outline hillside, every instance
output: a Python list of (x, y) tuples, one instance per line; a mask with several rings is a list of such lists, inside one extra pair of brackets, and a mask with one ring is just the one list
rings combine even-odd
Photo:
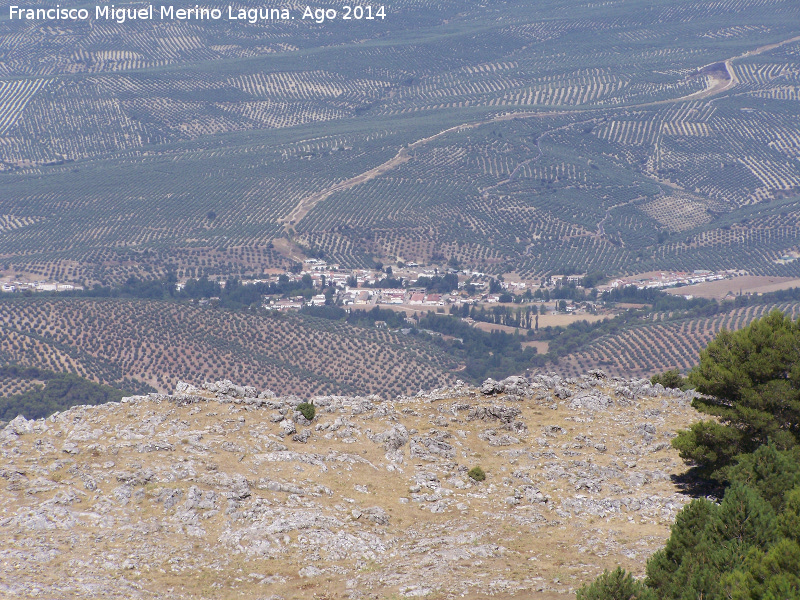
[(722, 328), (733, 331), (743, 328), (751, 322), (777, 308), (795, 320), (800, 313), (800, 301), (758, 304), (729, 310), (712, 316), (667, 320), (668, 314), (655, 312), (645, 322), (624, 328), (613, 334), (604, 335), (577, 351), (561, 358), (558, 363), (558, 369), (565, 374), (577, 375), (589, 368), (601, 368), (614, 375), (647, 377), (674, 368), (685, 371), (697, 364), (699, 353)]
[[(81, 375), (92, 380), (139, 393), (147, 391), (171, 392), (180, 379), (198, 382), (232, 373), (280, 394), (292, 393), (304, 396), (337, 392), (353, 394), (377, 394), (386, 399), (400, 393), (408, 394), (479, 371), (498, 377), (494, 371), (508, 373), (510, 369), (543, 374), (553, 369), (572, 377), (598, 367), (615, 376), (649, 377), (675, 367), (685, 372), (695, 364), (700, 351), (722, 328), (737, 330), (776, 307), (795, 318), (800, 314), (800, 301), (775, 301), (724, 310), (711, 316), (679, 318), (677, 313), (654, 312), (625, 322), (614, 331), (584, 341), (578, 336), (555, 363), (531, 362), (515, 353), (513, 345), (502, 347), (489, 344), (475, 347), (476, 356), (460, 349), (467, 347), (437, 337), (406, 335), (381, 329), (295, 314), (281, 315), (228, 310), (176, 302), (118, 299), (19, 297), (0, 300), (0, 362)], [(42, 382), (33, 377), (0, 378), (0, 395), (19, 394)], [(460, 330), (455, 335), (446, 327), (436, 327), (436, 321), (424, 321), (424, 326), (444, 331), (449, 337), (466, 335)], [(477, 361), (495, 357), (497, 365), (488, 360), (485, 372), (478, 368)], [(447, 321), (447, 325), (466, 327), (463, 323)], [(544, 341), (541, 352), (548, 350)]]
[[(295, 409), (299, 400), (221, 381), (198, 388), (180, 383), (177, 394), (140, 396), (96, 407), (76, 407), (41, 421), (14, 420), (0, 435), (1, 468), (0, 525), (6, 554), (0, 568), (0, 591), (14, 597), (127, 598), (307, 598), (456, 597), (557, 598), (618, 563), (638, 573), (645, 558), (664, 543), (677, 511), (688, 501), (671, 478), (685, 469), (668, 440), (698, 416), (689, 405), (691, 394), (651, 387), (647, 381), (611, 379), (596, 371), (573, 381), (554, 376), (488, 381), (479, 389), (460, 384), (385, 402), (373, 397), (315, 397), (317, 414), (310, 424)], [(467, 472), (478, 465), (486, 472), (483, 483), (471, 479)]]
[[(781, 262), (800, 244), (800, 167), (798, 160), (799, 9), (796, 0), (730, 0), (725, 2), (644, 0), (576, 4), (573, 0), (439, 1), (397, 0), (384, 18), (316, 23), (301, 19), (233, 25), (223, 21), (81, 22), (63, 28), (28, 20), (0, 20), (0, 179), (0, 266), (3, 272), (63, 281), (124, 282), (131, 274), (145, 279), (176, 271), (182, 276), (257, 274), (270, 267), (285, 267), (311, 252), (350, 267), (402, 260), (443, 264), (451, 258), (486, 272), (536, 275), (578, 265), (612, 274), (656, 269), (746, 269), (753, 274), (798, 275), (798, 262)], [(337, 2), (323, 0), (317, 5), (341, 9)]]
[(344, 323), (306, 318), (295, 315), (265, 315), (166, 302), (131, 300), (19, 297), (0, 301), (0, 362), (73, 373), (123, 389), (139, 389), (143, 383), (161, 391), (171, 391), (181, 378), (197, 382), (230, 375), (282, 394), (296, 393), (302, 395), (331, 393), (380, 394), (386, 397), (432, 387), (437, 383), (456, 380), (448, 371), (458, 368), (453, 359), (429, 345), (417, 342), (414, 338), (377, 329), (355, 328)]

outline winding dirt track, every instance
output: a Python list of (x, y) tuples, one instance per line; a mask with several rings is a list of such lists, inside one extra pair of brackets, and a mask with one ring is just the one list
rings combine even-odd
[(398, 166), (407, 162), (412, 158), (409, 152), (451, 132), (462, 131), (479, 127), (490, 123), (518, 118), (529, 118), (551, 116), (562, 114), (568, 114), (566, 110), (555, 112), (530, 112), (502, 115), (487, 120), (459, 125), (448, 128), (426, 138), (421, 139), (401, 149), (394, 157), (370, 170), (348, 179), (322, 191), (304, 198), (299, 203), (288, 215), (280, 220), (286, 231), (303, 219), (313, 207), (336, 192), (346, 190), (371, 180), (392, 170)]
[[(568, 114), (578, 114), (610, 109), (605, 108), (589, 108), (582, 110), (538, 112), (528, 111), (503, 114), (486, 120), (454, 126), (441, 131), (433, 135), (416, 141), (404, 148), (400, 149), (394, 157), (372, 169), (302, 199), (288, 215), (280, 220), (287, 232), (298, 223), (318, 204), (337, 192), (347, 190), (376, 178), (411, 160), (411, 151), (449, 133), (471, 129), (498, 122), (516, 119), (538, 118)], [(755, 56), (787, 44), (800, 41), (800, 35), (783, 41), (763, 46), (728, 59), (723, 62), (728, 75), (727, 79), (721, 77), (713, 78), (713, 84), (707, 89), (677, 98), (620, 107), (620, 109), (638, 108), (703, 99), (726, 92), (739, 84), (733, 66), (733, 62), (740, 59)]]
[(551, 116), (564, 113), (563, 112), (531, 113), (519, 113), (508, 115), (504, 115), (488, 120), (454, 126), (441, 131), (433, 135), (419, 140), (401, 149), (394, 157), (370, 170), (353, 177), (315, 194), (303, 198), (298, 204), (287, 216), (280, 220), (286, 230), (303, 219), (314, 206), (336, 192), (351, 188), (371, 180), (409, 161), (411, 157), (409, 152), (451, 132), (462, 131), (479, 127), (493, 122), (505, 120), (512, 118), (525, 118)]

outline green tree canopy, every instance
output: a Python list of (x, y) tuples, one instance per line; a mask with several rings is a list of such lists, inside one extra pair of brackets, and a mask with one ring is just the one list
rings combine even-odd
[(694, 500), (679, 513), (666, 547), (655, 554), (647, 563), (647, 586), (657, 591), (659, 598), (679, 600), (693, 598), (720, 598), (723, 587), (720, 576), (745, 567), (745, 559), (752, 550), (767, 551), (772, 543), (780, 539), (779, 525), (772, 507), (754, 489), (736, 482), (726, 492), (719, 507), (705, 499)]
[(766, 316), (753, 322), (744, 329), (732, 333), (724, 330), (701, 352), (699, 365), (689, 374), (689, 381), (705, 397), (694, 399), (693, 406), (699, 411), (714, 416), (718, 420), (695, 423), (689, 430), (681, 431), (673, 442), (684, 460), (692, 461), (703, 475), (724, 481), (728, 469), (737, 455), (753, 452), (761, 445), (772, 441), (778, 449), (793, 448), (800, 440), (800, 322), (795, 322), (776, 309)]
[(723, 575), (721, 582), (721, 593), (724, 598), (734, 600), (784, 600), (800, 598), (800, 545), (788, 539), (782, 539), (766, 552), (758, 549), (751, 550), (742, 569)]
[(74, 374), (66, 373), (47, 373), (47, 379), (44, 386), (39, 385), (21, 394), (4, 397), (0, 397), (0, 419), (8, 421), (20, 414), (30, 419), (37, 419), (46, 417), (57, 411), (62, 411), (76, 405), (97, 405), (109, 402), (118, 402), (121, 398), (129, 393), (108, 386), (95, 383)]
[(780, 451), (771, 443), (760, 447), (754, 453), (742, 455), (737, 459), (738, 464), (730, 469), (728, 478), (731, 483), (740, 483), (753, 488), (770, 504), (775, 512), (779, 513), (784, 507), (784, 503), (789, 497), (788, 492), (794, 488), (800, 485), (800, 446), (788, 451)]
[(650, 587), (659, 591), (662, 598), (680, 598), (687, 580), (694, 580), (694, 588), (699, 585), (697, 573), (702, 571), (701, 564), (709, 562), (707, 556), (708, 544), (705, 544), (704, 532), (711, 519), (716, 515), (717, 505), (703, 498), (693, 501), (678, 514), (669, 539), (665, 547), (654, 554), (648, 562), (646, 583)]
[[(678, 515), (667, 544), (648, 561), (644, 585), (661, 600), (800, 600), (800, 440), (798, 434), (800, 407), (800, 324), (775, 311), (735, 334), (724, 331), (701, 353), (699, 366), (690, 373), (690, 382), (706, 396), (695, 400), (694, 407), (717, 419), (696, 423), (672, 442), (684, 458), (697, 464), (701, 474), (729, 484), (719, 505), (703, 498), (692, 501)], [(611, 574), (607, 572), (577, 593), (579, 600), (612, 600), (646, 596), (633, 586), (638, 583), (619, 569)]]
[(682, 376), (678, 369), (671, 369), (659, 374), (653, 375), (650, 380), (653, 385), (660, 383), (662, 385), (666, 388), (683, 389), (688, 389), (688, 383), (686, 378)]

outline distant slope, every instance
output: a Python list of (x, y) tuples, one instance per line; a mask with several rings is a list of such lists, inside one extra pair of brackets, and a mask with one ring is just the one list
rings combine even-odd
[(309, 394), (339, 393), (397, 395), (455, 380), (448, 371), (458, 366), (450, 357), (412, 338), (378, 330), (355, 328), (342, 323), (305, 318), (295, 315), (266, 316), (163, 302), (115, 300), (16, 298), (0, 301), (0, 362), (76, 373), (87, 378), (126, 389), (137, 389), (139, 381), (169, 392), (180, 379), (194, 383), (225, 378), (249, 381), (260, 387), (282, 393)]
[(658, 312), (649, 323), (627, 328), (616, 334), (602, 337), (582, 349), (561, 359), (556, 370), (562, 373), (576, 376), (598, 366), (610, 375), (631, 377), (636, 376), (645, 377), (674, 368), (686, 371), (698, 362), (699, 353), (722, 328), (733, 330), (741, 329), (755, 319), (777, 308), (796, 318), (800, 315), (800, 302), (756, 305), (738, 308), (709, 317), (669, 321), (663, 321), (666, 315)]
[[(0, 271), (49, 279), (110, 283), (178, 271), (180, 276), (257, 274), (295, 262), (302, 247), (349, 267), (404, 261), (446, 263), (450, 258), (485, 272), (536, 275), (577, 265), (605, 273), (740, 268), (755, 274), (797, 276), (800, 263), (782, 261), (800, 246), (799, 55), (797, 0), (727, 0), (723, 2), (656, 0), (580, 3), (570, 0), (484, 2), (479, 0), (395, 0), (381, 19), (314, 24), (300, 18), (250, 25), (205, 20), (165, 21), (162, 28), (140, 20), (79, 22), (66, 31), (23, 19), (0, 19)], [(319, 4), (342, 11), (341, 3), (325, 0)], [(242, 0), (237, 5), (254, 8), (264, 3)]]
[[(31, 375), (37, 379), (44, 380), (44, 384), (34, 385), (21, 394), (0, 394), (0, 419), (10, 421), (20, 414), (28, 418), (45, 418), (57, 411), (62, 411), (77, 405), (97, 405), (109, 402), (118, 402), (122, 397), (130, 395), (131, 391), (124, 391), (96, 383), (70, 373), (56, 373), (34, 369), (20, 369), (18, 374), (14, 366), (0, 367), (0, 375), (4, 375), (9, 379), (18, 378), (27, 384)], [(36, 373), (28, 373), (24, 371), (33, 371)]]

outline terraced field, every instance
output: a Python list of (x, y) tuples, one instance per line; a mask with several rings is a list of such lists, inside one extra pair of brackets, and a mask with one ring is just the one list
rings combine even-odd
[(457, 368), (450, 358), (408, 337), (391, 334), (382, 330), (356, 329), (338, 322), (303, 319), (296, 315), (269, 317), (161, 302), (33, 298), (0, 301), (0, 362), (76, 373), (94, 380), (136, 390), (136, 381), (170, 392), (180, 379), (194, 383), (236, 376), (281, 393), (295, 393), (303, 396), (328, 393), (380, 394), (388, 397), (402, 393), (415, 393), (455, 379), (448, 371)]
[(796, 29), (800, 8), (795, 0), (645, 1), (576, 5), (570, 0), (515, 0), (487, 5), (476, 0), (397, 1), (383, 20), (313, 24), (301, 19), (252, 25), (194, 21), (41, 23), (0, 19), (0, 269), (45, 277), (91, 281), (122, 281), (130, 276), (151, 277), (173, 268), (184, 274), (245, 275), (291, 262), (273, 243), (284, 236), (351, 266), (365, 265), (373, 258), (427, 261), (444, 256), (494, 272), (514, 270), (528, 276), (580, 263), (612, 274), (660, 268), (745, 268), (756, 274), (795, 275), (800, 267), (775, 261), (800, 244), (797, 221), (800, 198), (800, 43)]
[(800, 313), (800, 303), (792, 302), (774, 305), (764, 304), (735, 309), (712, 317), (672, 321), (666, 321), (663, 313), (653, 314), (651, 322), (624, 330), (618, 334), (600, 338), (580, 351), (560, 359), (559, 368), (574, 375), (585, 373), (587, 369), (599, 367), (613, 375), (649, 377), (653, 374), (676, 368), (685, 372), (697, 363), (699, 353), (718, 332), (724, 328), (731, 331), (740, 329), (754, 320), (777, 308), (796, 319)]

